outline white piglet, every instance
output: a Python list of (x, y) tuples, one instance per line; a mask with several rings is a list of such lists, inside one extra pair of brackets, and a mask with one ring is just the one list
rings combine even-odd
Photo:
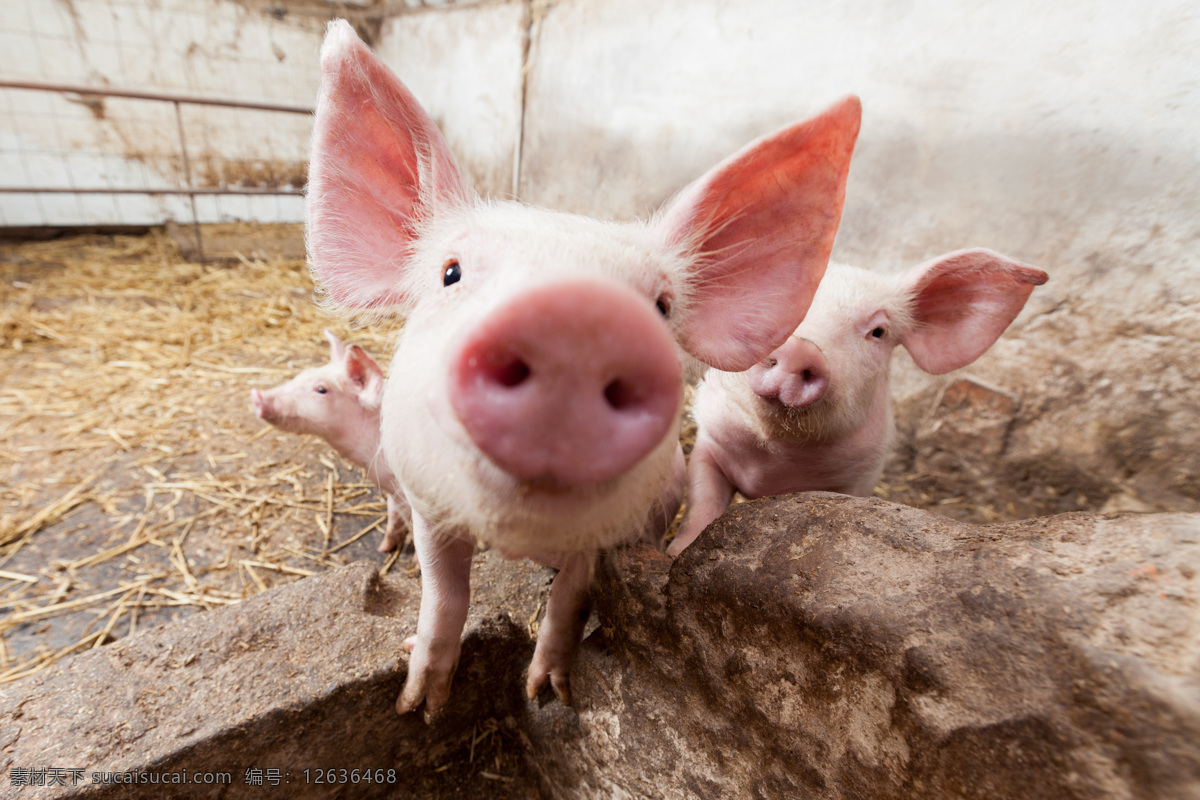
[(648, 223), (613, 223), (480, 198), (470, 187), (433, 122), (399, 80), (360, 42), (346, 22), (334, 22), (326, 34), (310, 167), (308, 237), (313, 272), (334, 305), (369, 312), (405, 315), (383, 399), (382, 448), (413, 508), (414, 539), (423, 582), (419, 618), (397, 711), (436, 710), (447, 701), (468, 609), (470, 568), (475, 541), (489, 543), (511, 557), (532, 557), (557, 566), (526, 684), (530, 698), (547, 685), (567, 704), (570, 667), (585, 624), (594, 556), (602, 548), (635, 538), (658, 502), (677, 494), (667, 482), (683, 473), (678, 441), (683, 379), (694, 359), (726, 370), (747, 369), (782, 343), (802, 318), (826, 265), (841, 212), (846, 176), (861, 113), (852, 97), (809, 120), (757, 141), (702, 176)]
[(696, 392), (693, 411), (699, 429), (688, 467), (688, 510), (668, 553), (676, 556), (725, 510), (736, 489), (749, 499), (801, 491), (828, 491), (864, 496), (873, 493), (895, 433), (887, 377), (893, 348), (904, 346), (920, 369), (937, 375), (971, 364), (993, 344), (1022, 309), (1034, 287), (1047, 281), (1046, 273), (984, 249), (952, 252), (891, 277), (836, 263), (830, 264), (804, 320), (790, 338), (766, 359), (745, 372), (708, 371)]
[(380, 453), (380, 410), (385, 379), (378, 364), (358, 345), (347, 346), (331, 331), (325, 330), (331, 349), (329, 364), (305, 370), (284, 384), (264, 391), (251, 390), (252, 403), (259, 418), (282, 430), (293, 433), (317, 435), (326, 440), (337, 452), (366, 471), (369, 478), (384, 492), (387, 502), (387, 527), (379, 550), (386, 553), (403, 543), (406, 529), (411, 527), (411, 510), (390, 469)]

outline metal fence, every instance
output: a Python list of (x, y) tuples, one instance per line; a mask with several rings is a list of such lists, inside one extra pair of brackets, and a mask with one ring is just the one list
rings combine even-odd
[[(308, 116), (312, 109), (292, 106), (117, 89), (107, 89), (0, 79), (0, 88), (56, 94), (68, 102), (87, 108), (98, 122), (108, 120), (107, 101), (112, 98), (169, 104), (174, 123), (173, 136), (161, 124), (161, 114), (152, 111), (149, 119), (155, 123), (150, 140), (124, 142), (141, 147), (135, 155), (127, 151), (124, 155), (134, 168), (104, 170), (103, 163), (112, 161), (111, 149), (98, 150), (80, 144), (49, 152), (42, 138), (32, 152), (17, 150), (5, 154), (18, 156), (19, 168), (1, 175), (0, 194), (24, 196), (41, 207), (40, 222), (55, 221), (55, 216), (43, 213), (56, 195), (80, 202), (82, 195), (102, 198), (90, 214), (81, 204), (78, 222), (102, 222), (105, 200), (114, 203), (111, 221), (129, 224), (146, 219), (144, 204), (140, 212), (126, 201), (126, 214), (117, 206), (119, 196), (149, 198), (184, 197), (191, 223), (202, 222), (198, 197), (234, 196), (260, 198), (301, 197), (305, 173), (304, 162), (267, 157), (255, 158), (222, 156), (204, 148), (207, 138), (189, 147), (183, 109), (188, 106)], [(258, 202), (258, 221), (290, 221), (296, 214)], [(50, 122), (61, 122), (56, 139), (69, 142), (71, 137), (63, 131), (70, 121), (52, 118)], [(102, 168), (71, 169), (84, 163), (79, 157), (99, 162)], [(62, 168), (37, 169), (48, 156)], [(56, 217), (59, 224), (72, 221), (69, 214)], [(38, 218), (26, 218), (9, 224), (28, 224)], [(127, 121), (138, 122), (138, 116), (130, 114)], [(194, 127), (203, 133), (206, 124)], [(268, 129), (278, 123), (270, 119)], [(195, 157), (203, 150), (202, 161)]]
[(69, 4), (36, 0), (5, 0), (5, 13), (0, 16), (0, 227), (158, 224), (170, 220), (185, 224), (229, 221), (296, 222), (303, 220), (307, 153), (316, 80), (316, 55), (323, 20), (287, 12), (298, 4), (281, 3), (279, 9), (229, 2), (195, 3), (172, 0), (74, 0)]

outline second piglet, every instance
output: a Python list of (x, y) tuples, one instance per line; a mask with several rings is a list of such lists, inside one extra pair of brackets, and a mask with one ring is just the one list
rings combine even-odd
[(388, 552), (403, 543), (406, 529), (411, 528), (411, 510), (391, 470), (379, 452), (380, 436), (380, 411), (384, 382), (382, 371), (376, 362), (358, 345), (347, 346), (331, 331), (325, 330), (331, 349), (330, 362), (322, 366), (305, 370), (287, 382), (266, 391), (251, 390), (252, 401), (257, 417), (286, 432), (317, 435), (324, 439), (341, 455), (366, 470), (368, 477), (384, 492), (387, 502), (387, 527), (379, 551)]
[(314, 273), (335, 305), (405, 316), (383, 401), (382, 448), (413, 507), (414, 538), (422, 579), (419, 616), (398, 711), (437, 710), (448, 698), (468, 611), (473, 545), (482, 540), (513, 556), (529, 556), (561, 567), (552, 582), (525, 688), (531, 697), (548, 685), (567, 703), (571, 664), (586, 621), (592, 568), (597, 551), (635, 536), (681, 466), (678, 436), (684, 377), (694, 359), (727, 370), (747, 369), (781, 344), (802, 318), (828, 259), (842, 206), (846, 176), (860, 117), (858, 100), (850, 97), (811, 119), (754, 142), (689, 185), (650, 223), (603, 222), (508, 202), (483, 200), (471, 189), (435, 124), (399, 80), (360, 42), (346, 22), (336, 22), (326, 33), (309, 177), (309, 250)]
[(1046, 273), (982, 248), (949, 253), (896, 276), (884, 276), (846, 265), (830, 264), (805, 319), (790, 338), (764, 361), (741, 373), (710, 370), (697, 390), (693, 409), (699, 432), (688, 468), (688, 511), (667, 553), (677, 555), (725, 510), (736, 489), (750, 499), (800, 491), (826, 491), (869, 496), (880, 476), (894, 433), (888, 374), (892, 350), (903, 345), (920, 369), (936, 375), (971, 364), (995, 342), (1024, 306), (1034, 287), (1047, 281)]

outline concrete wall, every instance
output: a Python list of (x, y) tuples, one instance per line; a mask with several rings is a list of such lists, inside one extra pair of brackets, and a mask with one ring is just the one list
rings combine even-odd
[[(1159, 277), (1170, 292), (1189, 292), (1200, 257), (1189, 252), (1200, 231), (1200, 60), (1200, 8), (1185, 0), (1089, 3), (992, 2), (828, 3), (755, 0), (733, 4), (716, 0), (563, 0), (533, 4), (487, 4), (398, 16), (386, 25), (378, 49), (433, 113), (485, 191), (509, 191), (502, 177), (522, 135), (519, 196), (528, 202), (604, 217), (645, 216), (690, 179), (743, 144), (853, 91), (864, 100), (864, 118), (836, 257), (893, 270), (961, 246), (985, 245), (1113, 291), (1145, 288), (1145, 272), (1174, 261)], [(519, 55), (526, 34), (531, 36), (523, 109)]]
[(445, 11), (399, 14), (385, 21), (375, 51), (402, 79), (439, 125), (463, 167), (470, 173), (477, 189), (486, 195), (511, 197), (515, 190), (515, 179), (522, 120), (522, 93), (524, 45), (530, 13), (523, 3), (495, 3), (470, 6), (461, 4)]

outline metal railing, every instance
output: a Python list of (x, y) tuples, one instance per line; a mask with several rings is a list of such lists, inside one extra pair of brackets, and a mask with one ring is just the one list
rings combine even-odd
[(313, 108), (297, 106), (124, 89), (99, 86), (64, 84), (0, 79), (0, 89), (12, 89), (48, 92), (98, 98), (111, 97), (166, 102), (174, 104), (179, 149), (183, 170), (184, 186), (148, 187), (144, 188), (0, 186), (0, 193), (11, 194), (106, 194), (115, 195), (130, 194), (156, 196), (163, 195), (188, 196), (190, 202), (197, 243), (203, 257), (200, 230), (195, 198), (199, 195), (282, 195), (289, 196), (303, 195), (304, 187), (193, 187), (192, 170), (181, 110), (183, 104), (295, 114), (312, 115)]

